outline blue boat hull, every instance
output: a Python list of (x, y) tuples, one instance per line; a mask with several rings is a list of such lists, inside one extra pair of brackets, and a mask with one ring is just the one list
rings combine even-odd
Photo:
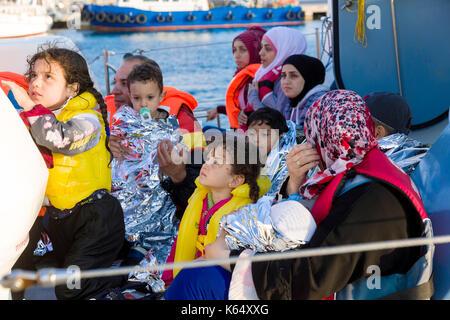
[[(365, 0), (366, 17), (364, 26), (366, 33), (366, 47), (355, 40), (355, 25), (357, 21), (357, 3), (353, 0), (353, 5), (345, 10), (345, 0), (333, 0), (334, 63), (336, 80), (339, 88), (352, 89), (362, 96), (375, 91), (400, 92), (408, 102), (413, 114), (413, 130), (434, 125), (448, 116), (449, 100), (447, 92), (450, 85), (450, 66), (447, 55), (450, 51), (450, 43), (448, 39), (450, 27), (450, 0), (411, 0), (407, 1)], [(393, 20), (391, 4), (393, 5), (395, 15)]]
[(248, 27), (253, 25), (264, 26), (299, 25), (304, 22), (304, 11), (299, 7), (273, 8), (247, 8), (242, 6), (228, 7), (220, 7), (205, 11), (155, 12), (126, 7), (110, 6), (88, 5), (84, 7), (83, 18), (90, 21), (91, 26), (97, 31), (106, 32), (160, 31), (187, 30)]

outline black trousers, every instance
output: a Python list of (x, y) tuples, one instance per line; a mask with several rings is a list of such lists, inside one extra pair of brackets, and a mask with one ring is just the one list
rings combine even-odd
[[(123, 212), (119, 201), (114, 197), (108, 194), (99, 199), (84, 205), (65, 219), (55, 220), (48, 216), (37, 219), (30, 232), (30, 243), (16, 263), (13, 269), (37, 270), (43, 268), (62, 268), (77, 267), (81, 270), (108, 268), (118, 259), (124, 243), (125, 231)], [(75, 279), (68, 284), (55, 286), (56, 297), (63, 300), (74, 299), (87, 299), (108, 288), (121, 286), (127, 278), (126, 274), (125, 276), (84, 279), (79, 282)], [(53, 250), (40, 257), (33, 256), (33, 252), (36, 247), (36, 243), (40, 236), (41, 232), (46, 232), (53, 245)], [(17, 294), (14, 298), (20, 298)]]

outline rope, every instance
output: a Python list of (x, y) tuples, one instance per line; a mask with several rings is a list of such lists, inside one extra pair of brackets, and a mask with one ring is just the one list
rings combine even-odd
[[(258, 254), (254, 256), (241, 258), (237, 257), (222, 259), (201, 260), (173, 263), (151, 266), (136, 266), (113, 268), (109, 268), (81, 271), (78, 275), (80, 279), (117, 276), (129, 274), (133, 272), (157, 272), (170, 269), (193, 268), (236, 263), (238, 260), (256, 262), (303, 258), (307, 257), (331, 255), (378, 250), (410, 247), (437, 244), (450, 243), (450, 235), (427, 238), (415, 238), (398, 240), (384, 241), (337, 246), (324, 248), (314, 248), (294, 250), (283, 252)], [(74, 278), (73, 272), (69, 274), (65, 269), (42, 269), (37, 272), (26, 272), (18, 270), (16, 275), (12, 274), (5, 277), (0, 281), (1, 286), (10, 287), (18, 280), (34, 282), (42, 286), (53, 286), (66, 283), (69, 280)]]
[(355, 33), (354, 38), (357, 42), (361, 42), (361, 43), (365, 49), (367, 46), (367, 39), (365, 29), (365, 22), (366, 18), (365, 11), (365, 0), (359, 0), (358, 2), (357, 17), (357, 21), (355, 27)]
[[(108, 51), (108, 54), (112, 56), (115, 55), (123, 55), (128, 53), (132, 53), (133, 54), (137, 53), (141, 55), (144, 53), (150, 53), (156, 51), (160, 51), (178, 49), (194, 48), (199, 47), (217, 45), (221, 45), (230, 44), (230, 41), (224, 41), (220, 42), (215, 42), (200, 44), (196, 44), (170, 47), (156, 48), (146, 50), (140, 49), (136, 49), (132, 51), (122, 52)], [(88, 63), (89, 65), (93, 63), (103, 56), (103, 53), (102, 53), (92, 59), (90, 63)], [(302, 35), (306, 36), (311, 36), (316, 34), (314, 33), (307, 33)]]

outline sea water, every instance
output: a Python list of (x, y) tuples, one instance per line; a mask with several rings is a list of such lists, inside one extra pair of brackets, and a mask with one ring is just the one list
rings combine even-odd
[[(164, 85), (175, 87), (180, 90), (188, 92), (194, 96), (199, 104), (197, 111), (206, 110), (224, 103), (226, 90), (236, 68), (232, 52), (232, 40), (246, 28), (231, 29), (162, 32), (108, 33), (97, 33), (91, 30), (53, 30), (52, 34), (69, 37), (79, 47), (88, 63), (97, 84), (103, 95), (107, 95), (106, 88), (103, 53), (105, 49), (113, 53), (108, 59), (110, 64), (116, 68), (120, 66), (124, 53), (136, 53), (142, 50), (144, 55), (156, 61), (160, 66), (163, 73)], [(307, 49), (306, 54), (317, 57), (316, 42), (316, 27), (321, 32), (322, 22), (318, 20), (306, 21), (303, 25), (291, 27), (299, 30), (305, 35), (307, 42)], [(110, 87), (112, 91), (114, 72), (110, 71)], [(201, 119), (204, 125), (206, 120)], [(214, 125), (213, 121), (207, 124)]]

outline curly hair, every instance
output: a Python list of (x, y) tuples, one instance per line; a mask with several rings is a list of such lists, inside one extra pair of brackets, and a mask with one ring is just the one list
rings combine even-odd
[(219, 139), (215, 139), (208, 144), (208, 150), (219, 148), (217, 147), (222, 147), (225, 152), (232, 156), (230, 163), (232, 168), (231, 173), (235, 175), (242, 175), (245, 179), (244, 183), (248, 184), (250, 188), (250, 199), (255, 203), (259, 198), (260, 189), (257, 183), (257, 180), (260, 174), (263, 165), (260, 161), (259, 151), (257, 146), (250, 142), (246, 136), (223, 133), (225, 134), (219, 136)]
[(84, 58), (77, 52), (68, 49), (55, 47), (51, 44), (45, 44), (39, 48), (37, 53), (27, 60), (28, 68), (25, 74), (28, 81), (30, 81), (36, 61), (43, 60), (48, 63), (55, 62), (64, 70), (65, 79), (68, 85), (78, 83), (79, 85), (77, 94), (87, 91), (93, 95), (97, 101), (105, 126), (105, 131), (107, 132), (105, 144), (106, 148), (109, 152), (112, 160), (112, 154), (109, 145), (109, 125), (107, 107), (102, 95), (98, 90), (94, 88), (94, 84), (89, 73), (89, 68)]

